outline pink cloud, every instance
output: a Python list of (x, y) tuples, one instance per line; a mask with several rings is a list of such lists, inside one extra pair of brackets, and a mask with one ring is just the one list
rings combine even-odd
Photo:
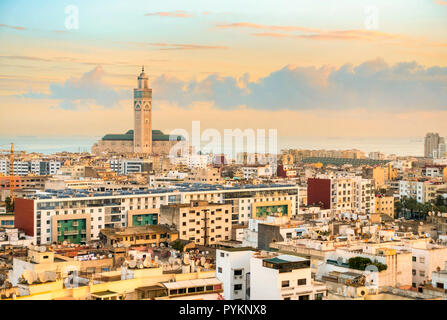
[(188, 18), (193, 17), (193, 15), (181, 10), (177, 10), (177, 11), (166, 12), (162, 12), (148, 13), (144, 15), (147, 16), (154, 16), (167, 17), (184, 18)]

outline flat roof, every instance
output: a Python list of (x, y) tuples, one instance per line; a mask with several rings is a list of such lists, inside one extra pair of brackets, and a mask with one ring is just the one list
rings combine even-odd
[(92, 293), (92, 295), (99, 296), (104, 297), (102, 296), (115, 295), (119, 293), (109, 290), (105, 290), (107, 291), (101, 291)]
[(207, 278), (205, 279), (201, 279), (185, 280), (173, 282), (165, 282), (161, 284), (168, 289), (175, 289), (193, 287), (201, 286), (214, 285), (218, 285), (223, 283), (216, 278)]

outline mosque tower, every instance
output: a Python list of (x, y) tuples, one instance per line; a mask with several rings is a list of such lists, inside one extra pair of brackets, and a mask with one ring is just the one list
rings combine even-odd
[(139, 153), (150, 154), (152, 151), (152, 89), (148, 87), (148, 77), (144, 72), (144, 65), (142, 71), (138, 77), (138, 88), (134, 88), (134, 152)]

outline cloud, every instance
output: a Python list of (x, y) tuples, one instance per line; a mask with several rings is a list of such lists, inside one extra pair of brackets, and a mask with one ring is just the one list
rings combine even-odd
[(146, 13), (145, 16), (156, 16), (165, 17), (184, 18), (188, 18), (193, 17), (193, 15), (188, 13), (185, 11), (181, 10), (177, 10), (177, 11), (164, 12)]
[(278, 110), (285, 109), (289, 110), (338, 109), (366, 108), (370, 110), (447, 110), (447, 67), (433, 67), (427, 68), (415, 62), (403, 62), (392, 65), (387, 64), (383, 59), (370, 60), (356, 66), (347, 63), (339, 68), (324, 66), (320, 68), (295, 66), (289, 65), (271, 73), (267, 76), (256, 81), (251, 81), (248, 74), (238, 79), (233, 77), (224, 77), (213, 74), (200, 81), (195, 80), (185, 81), (165, 75), (160, 76), (153, 81), (154, 99), (169, 101), (183, 107), (187, 107), (196, 102), (212, 101), (216, 107), (223, 109), (232, 109), (242, 106), (255, 109)]
[(119, 101), (127, 94), (130, 98), (130, 93), (120, 92), (117, 91), (103, 81), (104, 71), (101, 66), (97, 66), (90, 71), (85, 73), (79, 78), (71, 77), (63, 83), (52, 83), (49, 87), (50, 94), (31, 92), (21, 95), (26, 98), (42, 99), (44, 98), (61, 100), (57, 108), (68, 110), (74, 110), (93, 104), (99, 105), (108, 108), (119, 106)]
[(0, 27), (4, 28), (8, 28), (18, 30), (26, 30), (27, 28), (19, 26), (15, 26), (4, 24), (0, 24)]
[(252, 33), (253, 36), (258, 37), (287, 38), (314, 40), (332, 40), (355, 41), (369, 41), (386, 42), (390, 44), (396, 44), (408, 46), (419, 46), (423, 45), (437, 47), (447, 47), (447, 43), (432, 42), (420, 37), (413, 37), (401, 34), (390, 33), (374, 30), (364, 30), (360, 29), (346, 30), (326, 30), (314, 28), (310, 28), (299, 26), (288, 26), (264, 25), (246, 22), (237, 22), (239, 23), (221, 24), (215, 25), (219, 29), (244, 29), (261, 30), (265, 31)]
[(158, 48), (158, 50), (201, 50), (206, 49), (204, 50), (213, 49), (226, 49), (229, 47), (225, 46), (204, 45), (194, 44), (188, 44), (166, 43), (159, 43), (139, 42), (125, 42), (125, 43), (138, 46), (141, 47), (147, 46), (154, 47)]

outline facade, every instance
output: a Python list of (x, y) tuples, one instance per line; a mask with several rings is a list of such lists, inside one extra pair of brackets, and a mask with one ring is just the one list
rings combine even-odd
[(248, 300), (250, 296), (250, 261), (255, 252), (255, 250), (251, 248), (223, 248), (216, 250), (216, 277), (223, 283), (224, 295), (225, 300)]
[(438, 133), (427, 133), (425, 138), (424, 147), (424, 156), (427, 158), (433, 158), (434, 156), (434, 152), (437, 151), (440, 143), (444, 143), (443, 138), (440, 137)]
[(420, 203), (426, 203), (435, 200), (437, 195), (437, 191), (446, 188), (446, 184), (439, 182), (424, 181), (410, 180), (400, 180), (399, 183), (399, 197), (401, 198), (405, 196), (409, 198), (414, 198)]
[(281, 254), (270, 252), (259, 252), (255, 251), (251, 248), (221, 248), (216, 251), (216, 276), (223, 283), (225, 299), (240, 300), (322, 300), (326, 295), (326, 285), (313, 281), (311, 275), (310, 260), (298, 256), (292, 255)]
[(412, 287), (417, 288), (431, 282), (432, 280), (432, 273), (442, 268), (447, 260), (447, 247), (429, 243), (428, 239), (418, 239), (416, 240), (408, 240), (400, 246), (396, 246), (396, 248), (409, 250), (412, 254)]
[(191, 201), (190, 204), (174, 204), (166, 206), (161, 206), (160, 210), (159, 223), (171, 226), (177, 229), (179, 233), (179, 238), (183, 240), (189, 240), (201, 245), (212, 245), (219, 241), (231, 240), (231, 205), (225, 204), (210, 203), (207, 201), (202, 201)]
[(129, 227), (117, 229), (102, 229), (99, 236), (100, 240), (107, 246), (109, 247), (121, 245), (127, 246), (134, 245), (143, 245), (160, 246), (163, 242), (164, 246), (178, 238), (178, 232), (165, 226), (159, 225), (145, 225), (147, 226), (135, 227)]
[(375, 213), (374, 184), (373, 179), (363, 179), (357, 176), (353, 177), (330, 177), (323, 175), (316, 178), (308, 178), (308, 205), (320, 205), (325, 209), (334, 209), (338, 212), (354, 212)]
[(226, 204), (230, 205), (229, 218), (231, 223), (239, 223), (248, 220), (252, 215), (252, 203), (265, 202), (268, 206), (270, 201), (275, 201), (287, 199), (290, 205), (290, 215), (296, 215), (299, 208), (297, 186), (291, 185), (269, 185), (254, 187), (241, 186), (237, 187), (225, 187), (217, 185), (199, 185), (192, 187), (188, 185), (177, 185), (175, 189), (152, 189), (129, 191), (119, 189), (115, 191), (99, 192), (90, 192), (86, 190), (69, 190), (62, 193), (55, 191), (33, 195), (28, 198), (15, 198), (15, 227), (24, 230), (26, 234), (35, 238), (36, 244), (44, 244), (51, 243), (57, 240), (57, 234), (52, 231), (52, 216), (63, 217), (67, 215), (80, 216), (90, 221), (90, 228), (87, 233), (92, 240), (99, 239), (99, 231), (104, 228), (119, 228), (129, 226), (129, 218), (139, 210), (160, 209), (161, 205), (177, 204), (181, 203), (188, 204), (193, 200), (205, 200), (212, 203)]
[(392, 196), (376, 195), (375, 199), (376, 203), (376, 213), (379, 214), (384, 214), (389, 216), (394, 219), (394, 197)]
[(297, 256), (282, 254), (262, 254), (260, 253), (253, 256), (250, 260), (250, 300), (322, 300), (326, 295), (326, 286), (322, 283), (316, 282), (312, 280), (311, 273), (310, 260)]
[(195, 183), (218, 184), (223, 182), (219, 168), (216, 168), (209, 167), (205, 168), (196, 168), (192, 169), (190, 173), (187, 176), (185, 180), (186, 182)]

